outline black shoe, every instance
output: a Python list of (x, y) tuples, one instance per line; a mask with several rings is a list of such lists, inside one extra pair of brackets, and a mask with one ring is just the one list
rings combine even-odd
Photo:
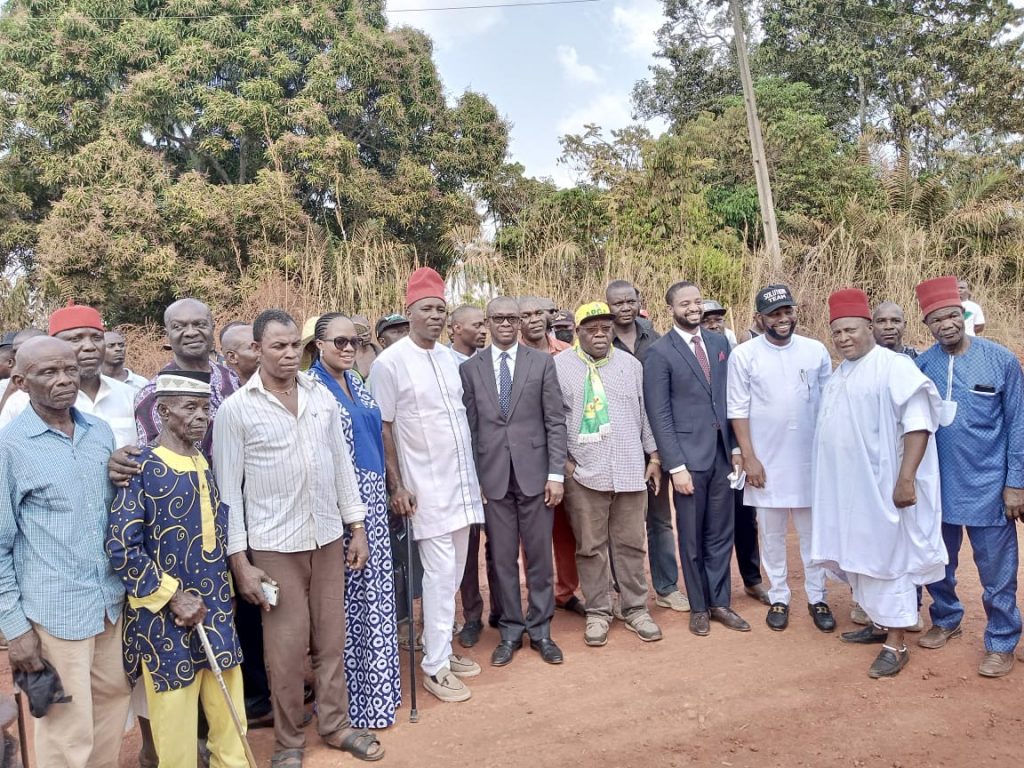
[(909, 652), (905, 645), (901, 650), (895, 650), (886, 644), (868, 670), (868, 676), (874, 679), (896, 676), (909, 661)]
[(884, 643), (888, 632), (878, 629), (873, 625), (869, 625), (859, 630), (842, 633), (839, 638), (843, 642), (855, 644), (877, 644)]
[(483, 629), (483, 625), (481, 621), (472, 621), (465, 624), (458, 634), (458, 642), (464, 648), (470, 648), (476, 645), (479, 641)]
[(565, 603), (561, 604), (556, 603), (556, 608), (569, 612), (574, 613), (582, 617), (586, 618), (586, 610), (582, 601), (573, 594)]
[(698, 636), (706, 636), (710, 634), (709, 616), (708, 612), (692, 612), (689, 621), (689, 630), (694, 634)]
[(834, 631), (836, 624), (834, 617), (830, 608), (825, 602), (820, 602), (813, 604), (808, 604), (808, 609), (810, 614), (817, 629), (825, 633), (830, 633)]
[(492, 666), (505, 666), (511, 662), (515, 653), (521, 646), (521, 641), (518, 643), (506, 640), (501, 640), (492, 653), (490, 662)]
[(539, 640), (530, 639), (530, 648), (538, 652), (545, 663), (552, 664), (559, 664), (563, 663), (563, 654), (559, 647), (550, 638), (543, 638)]
[(782, 631), (787, 628), (789, 619), (789, 607), (785, 603), (778, 602), (771, 605), (766, 618), (766, 624), (773, 630), (778, 631)]
[(500, 621), (500, 615), (496, 614), (489, 614), (488, 621), (488, 625), (492, 628), (499, 629)]

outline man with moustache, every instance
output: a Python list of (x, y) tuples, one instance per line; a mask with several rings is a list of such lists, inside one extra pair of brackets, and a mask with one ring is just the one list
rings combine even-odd
[(782, 632), (788, 625), (791, 594), (787, 579), (786, 539), (790, 518), (797, 531), (809, 612), (818, 630), (832, 633), (836, 623), (825, 598), (826, 569), (810, 562), (811, 532), (811, 459), (816, 419), (822, 391), (831, 374), (831, 360), (825, 347), (818, 341), (797, 335), (797, 306), (787, 285), (770, 285), (757, 292), (756, 309), (765, 330), (763, 335), (736, 347), (728, 361), (728, 414), (736, 441), (742, 452), (746, 483), (743, 501), (756, 509), (762, 563), (771, 584), (766, 622), (771, 629)]
[(450, 347), (458, 363), (462, 364), (484, 347), (487, 341), (487, 328), (484, 313), (480, 308), (472, 305), (462, 305), (454, 310), (449, 317), (449, 323)]
[(424, 687), (443, 702), (462, 702), (472, 695), (462, 679), (479, 675), (481, 669), (473, 660), (451, 653), (452, 629), (455, 617), (455, 598), (464, 572), (471, 526), (485, 522), (459, 368), (451, 351), (438, 343), (447, 316), (444, 281), (436, 271), (426, 267), (415, 270), (408, 280), (406, 298), (410, 335), (385, 349), (375, 364), (371, 387), (382, 414), (387, 483), (393, 511), (401, 517), (410, 517), (423, 568), (422, 601), (423, 605)]
[(237, 376), (240, 387), (248, 382), (259, 366), (259, 357), (253, 346), (252, 325), (239, 321), (234, 321), (224, 326), (220, 333), (220, 343), (226, 366)]
[(919, 355), (918, 351), (914, 348), (903, 343), (903, 335), (906, 328), (906, 322), (903, 307), (891, 301), (882, 301), (874, 310), (872, 314), (872, 322), (874, 338), (878, 345), (914, 359)]
[(104, 549), (108, 510), (114, 495), (104, 469), (114, 447), (114, 434), (105, 422), (76, 408), (81, 365), (70, 342), (55, 338), (32, 338), (19, 348), (14, 384), (28, 394), (30, 403), (0, 435), (0, 631), (10, 640), (9, 661), (14, 671), (41, 672), (48, 663), (59, 677), (68, 701), (50, 706), (44, 717), (34, 720), (35, 765), (50, 768), (116, 768), (129, 704), (130, 687), (122, 665), (122, 610), (125, 590), (108, 562)]
[[(519, 307), (513, 298), (500, 297), (489, 302), (486, 312), (492, 345), (460, 367), (467, 415), (474, 442), (477, 470), (485, 500), (486, 537), (493, 556), (495, 578), (488, 583), (503, 607), (500, 622), (501, 640), (491, 656), (492, 666), (508, 665), (521, 645), (523, 632), (529, 632), (531, 646), (546, 663), (562, 664), (562, 652), (550, 637), (550, 624), (554, 609), (552, 552), (552, 508), (562, 500), (566, 451), (566, 435), (564, 405), (552, 357), (518, 345)], [(519, 565), (520, 545), (525, 559), (529, 608), (525, 618), (522, 609)]]
[(105, 356), (102, 371), (104, 375), (126, 384), (137, 391), (143, 388), (148, 382), (145, 378), (136, 374), (124, 366), (126, 355), (126, 342), (124, 336), (116, 330), (109, 330), (104, 333)]
[[(98, 310), (84, 305), (69, 305), (53, 312), (49, 320), (49, 334), (70, 343), (75, 351), (79, 368), (79, 384), (75, 407), (81, 412), (101, 418), (113, 431), (117, 448), (136, 443), (132, 413), (135, 391), (127, 385), (102, 374), (104, 358), (104, 325)], [(29, 394), (23, 390), (10, 396), (0, 416), (0, 429), (12, 422), (29, 404)]]
[[(263, 609), (264, 654), (272, 686), (275, 740), (274, 765), (301, 766), (306, 740), (303, 730), (305, 647), (312, 648), (319, 732), (326, 745), (364, 759), (380, 759), (384, 751), (374, 735), (350, 727), (343, 655), (345, 639), (344, 590), (345, 566), (360, 570), (368, 560), (363, 504), (333, 395), (310, 377), (298, 374), (303, 344), (298, 326), (287, 313), (272, 308), (261, 313), (253, 323), (253, 337), (262, 362), (255, 376), (223, 404), (214, 423), (214, 470), (223, 501), (229, 509), (227, 553), (236, 591), (245, 600)], [(280, 588), (276, 607), (271, 605), (262, 588), (268, 581)], [(346, 527), (351, 536), (347, 551), (343, 538)]]
[(942, 494), (942, 536), (950, 558), (943, 577), (927, 586), (933, 600), (930, 610), (933, 626), (917, 641), (922, 648), (941, 649), (949, 639), (960, 636), (964, 608), (956, 594), (956, 574), (965, 528), (983, 589), (982, 600), (987, 619), (984, 637), (985, 655), (977, 671), (987, 678), (1007, 675), (1014, 665), (1014, 650), (1021, 636), (1021, 617), (1017, 604), (1018, 541), (1015, 521), (1024, 518), (1024, 387), (1020, 363), (1012, 352), (991, 340), (968, 335), (954, 277), (942, 277), (922, 282), (916, 288), (924, 321), (938, 343), (921, 353), (916, 362), (944, 397), (945, 417), (936, 435)]
[(730, 573), (734, 534), (734, 495), (729, 473), (740, 474), (743, 458), (735, 444), (725, 408), (729, 345), (723, 335), (701, 331), (704, 307), (699, 287), (685, 280), (671, 286), (666, 295), (667, 310), (673, 319), (673, 330), (657, 341), (648, 352), (644, 373), (644, 393), (647, 410), (658, 446), (672, 481), (683, 572), (691, 607), (690, 632), (699, 636), (708, 636), (712, 619), (735, 631), (750, 631), (750, 625), (730, 608), (731, 592)]
[(578, 348), (554, 357), (565, 406), (568, 437), (568, 460), (566, 464), (565, 505), (577, 543), (576, 560), (586, 607), (585, 643), (589, 646), (606, 645), (613, 610), (608, 591), (611, 578), (610, 556), (614, 561), (621, 611), (627, 628), (645, 642), (661, 640), (663, 634), (647, 610), (648, 593), (644, 569), (646, 485), (652, 483), (656, 492), (660, 481), (661, 463), (644, 407), (643, 367), (635, 358), (612, 347), (614, 317), (606, 303), (593, 302), (576, 309)]
[(829, 317), (834, 345), (843, 358), (824, 388), (812, 455), (812, 562), (845, 573), (856, 599), (875, 624), (840, 636), (845, 643), (885, 643), (867, 673), (872, 678), (895, 676), (909, 661), (904, 632), (918, 621), (917, 586), (941, 579), (947, 559), (942, 539), (938, 460), (931, 434), (939, 427), (940, 399), (934, 385), (909, 358), (878, 346), (874, 339), (867, 296), (859, 289), (843, 289), (829, 297)]
[(555, 304), (549, 299), (527, 296), (519, 299), (518, 303), (520, 308), (521, 315), (520, 342), (527, 346), (554, 355), (570, 348), (570, 344), (560, 341), (549, 333), (552, 319), (548, 309)]
[[(680, 575), (677, 560), (677, 542), (672, 524), (670, 498), (670, 479), (667, 472), (662, 469), (659, 491), (655, 493), (653, 487), (648, 487), (646, 517), (647, 551), (653, 586), (655, 590), (655, 604), (661, 607), (682, 612), (690, 611), (690, 603), (678, 587)], [(606, 301), (613, 314), (614, 347), (634, 356), (643, 365), (649, 349), (660, 336), (653, 328), (638, 322), (639, 296), (634, 286), (625, 280), (615, 280), (606, 287)]]

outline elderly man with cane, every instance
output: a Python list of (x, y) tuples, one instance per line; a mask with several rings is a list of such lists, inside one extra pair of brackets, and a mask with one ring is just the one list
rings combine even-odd
[[(248, 768), (249, 763), (243, 728), (236, 715), (245, 710), (240, 664), (242, 656), (235, 630), (226, 554), (227, 508), (223, 505), (207, 461), (196, 445), (205, 438), (210, 422), (210, 376), (209, 372), (164, 370), (156, 379), (155, 394), (162, 431), (156, 441), (138, 455), (142, 470), (120, 489), (110, 513), (106, 548), (115, 572), (123, 579), (128, 595), (124, 652), (125, 668), (131, 678), (144, 686), (155, 744), (162, 764), (184, 767), (197, 764), (196, 726), (200, 699), (209, 725), (208, 746), (216, 764), (228, 768)], [(204, 624), (210, 628), (209, 639), (205, 638)]]

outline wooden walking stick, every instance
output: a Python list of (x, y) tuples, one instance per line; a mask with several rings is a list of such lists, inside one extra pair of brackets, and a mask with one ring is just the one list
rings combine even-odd
[(18, 718), (19, 750), (22, 768), (30, 768), (27, 737), (25, 724), (24, 709), (22, 705), (22, 691), (16, 687), (15, 689), (14, 696), (18, 712)]
[(419, 716), (417, 706), (415, 636), (414, 596), (413, 581), (413, 544), (411, 532), (411, 522), (408, 516), (405, 520), (405, 530), (407, 553), (407, 557), (404, 570), (409, 626), (409, 652), (411, 708), (410, 715), (410, 723), (418, 723)]
[(195, 625), (209, 664), (216, 678), (230, 714), (237, 733), (242, 743), (248, 764), (250, 768), (257, 768), (257, 763), (246, 738), (243, 726), (225, 683), (219, 665), (203, 624), (199, 623)]

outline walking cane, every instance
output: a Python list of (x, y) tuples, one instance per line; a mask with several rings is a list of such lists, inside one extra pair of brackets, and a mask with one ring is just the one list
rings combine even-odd
[(19, 749), (22, 768), (30, 768), (26, 730), (25, 724), (24, 711), (22, 704), (22, 693), (20, 689), (15, 688), (14, 696), (18, 712), (18, 721)]
[(413, 542), (411, 532), (411, 521), (407, 516), (404, 521), (406, 541), (407, 557), (404, 569), (409, 627), (409, 657), (411, 702), (410, 723), (417, 723), (419, 718), (417, 704), (415, 641), (414, 593), (413, 584)]
[(257, 768), (257, 763), (245, 736), (243, 727), (225, 683), (219, 665), (203, 624), (199, 623), (194, 626), (197, 631), (211, 669), (215, 676), (225, 700), (237, 733), (242, 743), (245, 753), (249, 768)]

